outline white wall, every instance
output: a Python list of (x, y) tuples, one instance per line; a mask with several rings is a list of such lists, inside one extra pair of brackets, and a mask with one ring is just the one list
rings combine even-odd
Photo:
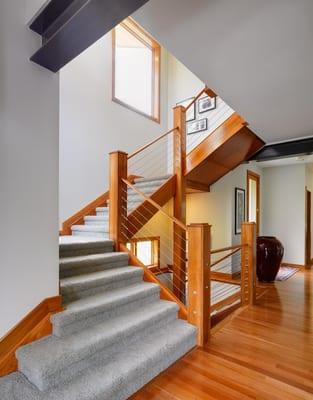
[(305, 261), (304, 251), (305, 245), (305, 164), (301, 165), (292, 165), (288, 166), (264, 168), (263, 171), (263, 234), (266, 235), (276, 236), (282, 243), (285, 249), (284, 260), (286, 262), (303, 265)]
[[(168, 125), (170, 129), (173, 125), (173, 117), (172, 108), (178, 103), (184, 100), (195, 96), (204, 88), (205, 84), (194, 74), (172, 55), (168, 52), (168, 91), (169, 119)], [(198, 105), (196, 101), (196, 120), (207, 118), (208, 124), (208, 129), (205, 131), (193, 134), (187, 135), (186, 145), (188, 153), (190, 151), (230, 116), (234, 111), (219, 97), (216, 98), (216, 109), (200, 114), (198, 112)]]
[[(219, 248), (240, 243), (240, 235), (235, 235), (235, 187), (246, 189), (246, 178), (248, 169), (260, 175), (260, 182), (261, 192), (263, 183), (262, 178), (262, 170), (253, 165), (242, 164), (219, 180), (218, 182), (212, 185), (209, 193), (196, 193), (187, 195), (187, 223), (196, 222), (206, 222), (212, 225), (212, 248)], [(260, 203), (261, 214), (260, 234), (262, 231), (262, 216), (263, 210), (261, 196)]]
[(167, 130), (167, 52), (161, 51), (161, 125), (112, 101), (112, 43), (110, 32), (61, 70), (60, 77), (60, 216), (60, 223), (108, 189), (108, 155), (110, 151), (122, 150), (130, 153), (144, 144), (149, 142)]
[(58, 294), (58, 153), (58, 76), (31, 63), (28, 59), (40, 45), (40, 38), (28, 30), (25, 24), (25, 3), (18, 0), (0, 2), (0, 186), (0, 218), (1, 222), (0, 241), (1, 264), (0, 269), (0, 337), (6, 332), (45, 298)]

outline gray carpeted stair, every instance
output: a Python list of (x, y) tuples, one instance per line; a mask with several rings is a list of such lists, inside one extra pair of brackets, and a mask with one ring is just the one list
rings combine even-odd
[(51, 317), (53, 334), (40, 340), (19, 348), (16, 353), (18, 362), (19, 372), (0, 378), (0, 400), (123, 400), (127, 398), (196, 345), (196, 328), (177, 318), (178, 307), (176, 303), (160, 300), (160, 290), (159, 285), (143, 282), (143, 269), (128, 265), (128, 254), (113, 252), (113, 242), (102, 238), (77, 236), (60, 237), (60, 286), (65, 305), (65, 310)]
[[(95, 216), (86, 216), (84, 219), (84, 225), (76, 225), (72, 226), (72, 234), (73, 236), (108, 238), (109, 236), (109, 200), (107, 207), (97, 207)], [(145, 195), (149, 196), (153, 193), (169, 179), (170, 175), (151, 178), (139, 178), (135, 179), (134, 186), (141, 190)], [(130, 213), (140, 205), (143, 201), (142, 196), (135, 192), (131, 188), (127, 188), (127, 212)]]

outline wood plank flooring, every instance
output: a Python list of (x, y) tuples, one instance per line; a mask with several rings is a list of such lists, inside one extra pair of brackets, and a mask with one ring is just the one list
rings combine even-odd
[(130, 399), (135, 400), (149, 399), (154, 400), (220, 400), (241, 399), (274, 400), (313, 399), (313, 271), (300, 271), (286, 281), (267, 285), (267, 289), (254, 307), (247, 307), (236, 312), (233, 317), (212, 335), (210, 342), (206, 348), (194, 350), (155, 379)]

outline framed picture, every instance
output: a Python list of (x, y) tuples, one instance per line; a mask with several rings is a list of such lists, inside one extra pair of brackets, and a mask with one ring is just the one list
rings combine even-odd
[(187, 134), (193, 134), (199, 132), (204, 131), (208, 129), (207, 118), (203, 118), (203, 119), (192, 121), (194, 122), (189, 122), (187, 125)]
[(241, 225), (243, 221), (244, 223), (245, 217), (245, 190), (241, 188), (235, 188), (235, 234), (241, 234)]
[[(186, 122), (194, 121), (196, 117), (196, 114), (195, 103), (187, 110), (186, 117)], [(177, 106), (180, 105), (184, 107), (187, 107), (194, 99), (194, 97), (190, 97), (192, 98), (188, 98), (180, 102), (176, 103)]]
[(208, 111), (212, 110), (216, 108), (216, 97), (212, 97), (205, 96), (207, 97), (203, 97), (198, 100), (198, 112), (200, 113), (204, 113)]

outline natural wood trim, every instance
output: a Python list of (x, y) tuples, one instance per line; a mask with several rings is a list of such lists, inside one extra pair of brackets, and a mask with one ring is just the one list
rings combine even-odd
[(91, 202), (84, 207), (73, 215), (63, 222), (62, 226), (62, 230), (60, 231), (60, 235), (71, 235), (71, 227), (74, 225), (79, 225), (84, 223), (84, 217), (88, 215), (95, 215), (96, 213), (96, 208), (106, 206), (109, 199), (109, 191), (107, 191)]
[(241, 284), (240, 276), (240, 272), (238, 273), (225, 273), (214, 271), (211, 270), (211, 280), (220, 282), (234, 284), (240, 286)]
[(186, 225), (184, 224), (176, 218), (167, 213), (161, 206), (149, 197), (145, 195), (142, 191), (133, 185), (126, 179), (122, 179), (122, 181), (134, 191), (141, 196), (148, 202), (169, 218), (173, 222), (185, 230), (187, 229)]
[(188, 304), (188, 322), (194, 325), (198, 328), (197, 337), (197, 344), (200, 346), (204, 346), (209, 339), (210, 329), (211, 302), (210, 301), (210, 254), (208, 250), (211, 247), (210, 242), (210, 231), (211, 227), (207, 224), (192, 224), (188, 226)]
[(210, 190), (210, 186), (203, 183), (199, 182), (189, 179), (186, 180), (186, 185), (187, 189), (192, 189), (198, 192), (209, 192)]
[(28, 314), (0, 340), (0, 376), (4, 376), (17, 370), (17, 361), (15, 355), (15, 351), (21, 346), (39, 339), (52, 333), (52, 326), (50, 322), (50, 316), (55, 313), (62, 311), (62, 305), (61, 296), (55, 296), (44, 300)]
[(152, 103), (152, 114), (147, 114), (124, 102), (117, 98), (115, 94), (115, 80), (116, 76), (115, 72), (116, 56), (115, 52), (116, 44), (116, 33), (114, 28), (112, 31), (112, 101), (155, 122), (160, 123), (160, 97), (161, 85), (160, 81), (161, 71), (161, 46), (145, 31), (130, 17), (129, 17), (119, 24), (133, 35), (146, 46), (150, 48), (153, 54), (152, 59), (152, 65), (153, 77), (151, 97)]
[[(145, 200), (142, 204), (141, 204), (134, 210), (128, 216), (127, 222), (127, 226), (128, 232), (127, 237), (133, 237), (142, 227), (150, 219), (155, 215), (158, 210), (149, 202)], [(176, 189), (176, 177), (172, 176), (160, 187), (156, 189), (156, 191), (150, 195), (150, 198), (161, 206), (165, 204), (174, 196)]]
[(187, 111), (205, 92), (209, 97), (214, 98), (212, 97), (217, 97), (217, 94), (211, 89), (206, 86), (195, 96), (195, 98), (185, 107), (185, 111)]
[(138, 256), (137, 251), (137, 244), (140, 242), (144, 242), (148, 241), (152, 242), (152, 250), (151, 258), (153, 259), (153, 263), (149, 265), (145, 265), (150, 269), (153, 268), (160, 269), (160, 236), (151, 236), (149, 237), (137, 237), (129, 239), (128, 241), (131, 245), (131, 250), (133, 254), (137, 257)]
[(250, 194), (249, 181), (250, 179), (255, 181), (256, 183), (256, 187), (257, 191), (256, 196), (257, 196), (256, 201), (256, 234), (259, 235), (260, 227), (260, 175), (251, 170), (247, 170), (247, 184), (246, 182), (247, 190), (247, 202), (246, 200), (247, 206), (247, 219), (249, 223), (249, 200)]
[(182, 301), (185, 296), (186, 263), (186, 190), (186, 179), (184, 175), (186, 152), (186, 113), (184, 107), (180, 106), (173, 107), (173, 126), (177, 126), (173, 139), (173, 156), (174, 168), (173, 172), (176, 177), (176, 191), (173, 200), (173, 216), (184, 224), (185, 228), (178, 224), (174, 224), (172, 236), (173, 240), (173, 291)]
[(236, 301), (240, 300), (241, 298), (241, 293), (239, 292), (237, 293), (235, 293), (220, 301), (216, 303), (211, 305), (211, 313), (232, 304)]
[(242, 245), (235, 245), (233, 246), (232, 246), (211, 250), (211, 254), (214, 254), (230, 250), (233, 250), (242, 248)]
[(128, 156), (128, 160), (129, 160), (146, 149), (152, 145), (156, 143), (160, 140), (176, 130), (178, 129), (176, 128), (172, 128), (163, 134), (158, 137), (147, 144), (141, 147), (130, 155)]
[(110, 196), (109, 219), (109, 237), (116, 243), (121, 241), (126, 242), (126, 234), (123, 225), (127, 218), (127, 208), (126, 199), (123, 192), (126, 190), (126, 186), (122, 180), (127, 177), (127, 153), (119, 151), (110, 152), (110, 163), (109, 168), (110, 172)]
[(240, 247), (236, 249), (224, 256), (212, 263), (211, 264), (211, 268), (216, 265), (228, 258), (235, 254), (240, 250), (241, 250), (241, 247)]
[(245, 121), (238, 113), (234, 113), (224, 121), (212, 132), (207, 136), (194, 148), (186, 155), (186, 159), (184, 175), (186, 176), (190, 173), (205, 160), (210, 155), (215, 151), (222, 145), (231, 138), (235, 135), (245, 126)]
[(148, 268), (142, 263), (140, 261), (135, 255), (131, 253), (127, 247), (123, 243), (119, 243), (119, 249), (120, 251), (128, 253), (129, 257), (129, 261), (132, 265), (142, 267), (144, 271), (144, 275), (143, 277), (145, 281), (157, 284), (160, 286), (160, 298), (166, 300), (175, 302), (179, 305), (179, 310), (178, 314), (180, 319), (187, 320), (187, 310), (185, 305), (162, 283), (156, 278), (152, 271)]

